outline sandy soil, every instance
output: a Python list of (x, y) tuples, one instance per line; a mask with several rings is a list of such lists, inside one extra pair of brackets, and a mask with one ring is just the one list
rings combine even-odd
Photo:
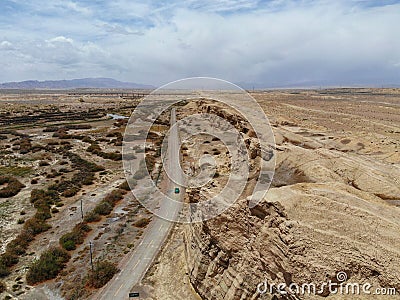
[[(274, 132), (276, 144), (276, 172), (271, 188), (258, 211), (250, 211), (243, 200), (225, 214), (207, 223), (207, 231), (196, 231), (198, 236), (202, 236), (205, 244), (212, 243), (212, 252), (206, 247), (194, 244), (196, 240), (186, 240), (186, 244), (194, 246), (193, 255), (185, 256), (186, 264), (198, 266), (193, 261), (203, 261), (198, 268), (189, 270), (191, 283), (199, 290), (203, 299), (241, 299), (251, 298), (258, 283), (266, 279), (276, 282), (287, 282), (288, 278), (294, 283), (322, 282), (335, 277), (337, 272), (345, 271), (351, 282), (369, 282), (375, 287), (400, 287), (400, 276), (398, 272), (400, 261), (398, 232), (400, 228), (400, 167), (400, 99), (398, 90), (361, 90), (279, 91), (257, 92), (252, 94), (262, 107), (269, 118)], [(172, 267), (176, 274), (181, 274), (180, 251), (178, 247), (172, 252), (169, 245), (162, 253), (160, 261), (156, 264), (148, 278), (155, 299), (170, 299), (171, 291), (182, 291), (184, 280), (171, 280), (169, 271)], [(186, 169), (190, 169), (206, 151), (211, 153), (216, 144), (187, 143), (188, 149), (184, 158)], [(198, 200), (221, 188), (220, 184), (225, 182), (219, 178), (189, 196)], [(241, 289), (228, 295), (222, 282), (228, 282), (233, 273), (242, 284)], [(205, 110), (189, 104), (182, 112), (181, 117)], [(216, 161), (220, 163), (218, 169), (223, 175), (227, 161), (220, 155), (216, 155)], [(374, 295), (368, 296), (351, 296), (355, 299), (385, 299), (386, 297)], [(228, 267), (221, 267), (227, 262), (217, 260), (230, 254)], [(331, 294), (328, 299), (349, 299), (344, 296)], [(185, 294), (180, 299), (190, 299), (190, 289), (185, 288)], [(305, 296), (300, 298), (320, 299), (319, 296)], [(196, 278), (196, 272), (202, 275)]]
[[(275, 273), (275, 281), (284, 280), (289, 272), (293, 282), (322, 281), (340, 271), (347, 271), (352, 280), (367, 281), (379, 287), (395, 286), (400, 288), (400, 242), (398, 236), (400, 228), (400, 91), (389, 89), (333, 89), (327, 90), (268, 91), (252, 93), (269, 118), (275, 136), (276, 148), (276, 171), (272, 186), (260, 209), (268, 211), (275, 205), (278, 212), (261, 219), (246, 208), (245, 201), (223, 216), (208, 223), (209, 231), (203, 235), (206, 241), (212, 234), (212, 242), (222, 249), (234, 252), (230, 267), (245, 279), (243, 290), (253, 291), (266, 274)], [(102, 257), (118, 262), (140, 241), (141, 230), (132, 225), (136, 220), (149, 215), (128, 195), (120, 202), (111, 216), (97, 223), (83, 245), (74, 251), (65, 271), (57, 279), (35, 287), (27, 286), (25, 280), (26, 268), (49, 244), (56, 244), (60, 236), (72, 228), (79, 219), (79, 205), (82, 198), (86, 209), (90, 209), (124, 179), (120, 162), (110, 161), (85, 151), (89, 144), (78, 140), (71, 140), (72, 151), (85, 159), (103, 165), (108, 173), (97, 174), (94, 185), (84, 187), (76, 196), (63, 199), (64, 206), (49, 221), (53, 229), (36, 237), (28, 252), (4, 281), (8, 291), (0, 296), (10, 295), (15, 299), (56, 299), (63, 290), (75, 285), (78, 289), (89, 268), (87, 246), (89, 240), (96, 240), (95, 258)], [(70, 96), (61, 94), (45, 95), (2, 95), (0, 97), (0, 110), (2, 126), (31, 136), (32, 144), (44, 144), (53, 139), (52, 133), (42, 131), (48, 125), (71, 123), (90, 124), (92, 129), (72, 131), (69, 133), (83, 133), (99, 140), (101, 148), (111, 152), (120, 151), (120, 146), (109, 145), (110, 139), (105, 136), (112, 130), (122, 130), (104, 116), (110, 112), (129, 115), (135, 102), (115, 98), (97, 98)], [(45, 188), (59, 178), (46, 178), (52, 169), (60, 170), (62, 157), (42, 151), (22, 155), (11, 147), (20, 138), (6, 133), (6, 140), (0, 140), (1, 162), (0, 171), (11, 172), (26, 186), (19, 194), (11, 198), (0, 199), (1, 253), (5, 248), (6, 244), (19, 233), (23, 225), (17, 223), (18, 219), (29, 219), (35, 211), (28, 199), (33, 188)], [(144, 289), (149, 299), (198, 299), (192, 285), (202, 292), (203, 299), (220, 299), (219, 283), (225, 271), (219, 268), (210, 276), (200, 280), (189, 276), (185, 246), (189, 241), (183, 238), (185, 230), (184, 226), (177, 226), (144, 281)], [(220, 176), (198, 192), (206, 196), (222, 188), (229, 158), (218, 143), (203, 144), (194, 140), (187, 144), (188, 150), (184, 150), (184, 167), (188, 172), (204, 152), (215, 153)], [(180, 107), (178, 118), (197, 111), (197, 106)], [(73, 121), (63, 119), (56, 113), (59, 109), (62, 113), (69, 112)], [(39, 166), (39, 160), (48, 160), (49, 166)], [(204, 262), (210, 254), (203, 250)], [(38, 178), (38, 184), (30, 184), (33, 178)], [(85, 298), (91, 291), (85, 291), (81, 298)], [(284, 267), (285, 275), (278, 270)], [(332, 295), (327, 298), (341, 299)], [(73, 172), (63, 175), (72, 176)], [(280, 266), (274, 269), (278, 261)]]

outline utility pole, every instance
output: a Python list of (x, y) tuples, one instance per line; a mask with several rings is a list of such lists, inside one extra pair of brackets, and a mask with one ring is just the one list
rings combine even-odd
[(83, 209), (83, 201), (81, 197), (80, 201), (81, 213), (82, 222), (84, 218)]
[(92, 271), (93, 272), (94, 272), (93, 261), (92, 248), (93, 244), (90, 240), (89, 242), (90, 249), (90, 260)]

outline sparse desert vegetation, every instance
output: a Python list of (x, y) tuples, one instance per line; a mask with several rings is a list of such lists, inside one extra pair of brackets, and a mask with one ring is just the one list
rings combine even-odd
[[(62, 95), (52, 96), (32, 94), (29, 99), (34, 103), (43, 97), (49, 101), (35, 109), (23, 103), (19, 96), (0, 95), (15, 105), (0, 105), (2, 128), (0, 132), (0, 204), (1, 226), (0, 279), (1, 298), (15, 296), (28, 297), (34, 293), (42, 293), (44, 281), (66, 299), (87, 299), (115, 275), (124, 257), (135, 251), (143, 236), (152, 226), (152, 215), (130, 194), (130, 187), (140, 187), (148, 169), (154, 179), (161, 177), (161, 143), (168, 126), (168, 115), (157, 121), (146, 140), (146, 148), (139, 144), (140, 136), (130, 138), (137, 144), (126, 159), (133, 159), (143, 152), (145, 158), (134, 168), (128, 184), (122, 169), (122, 137), (127, 121), (107, 119), (106, 112), (128, 115), (137, 104), (136, 100), (87, 97), (81, 102), (77, 96)], [(317, 207), (318, 214), (342, 221), (324, 224), (340, 235), (335, 236), (361, 257), (379, 258), (380, 250), (373, 247), (372, 238), (393, 258), (392, 263), (397, 267), (397, 259), (382, 236), (386, 236), (392, 245), (399, 243), (391, 228), (385, 220), (393, 220), (398, 210), (398, 187), (396, 166), (399, 162), (398, 97), (386, 91), (358, 94), (344, 93), (339, 90), (316, 91), (282, 91), (255, 93), (257, 99), (270, 118), (276, 141), (277, 165), (268, 200), (260, 207), (248, 210), (246, 197), (231, 212), (190, 231), (178, 226), (161, 257), (148, 273), (146, 281), (156, 299), (168, 294), (172, 299), (176, 293), (190, 299), (191, 289), (173, 280), (184, 278), (201, 289), (220, 288), (212, 280), (224, 274), (226, 268), (216, 268), (214, 278), (198, 266), (205, 275), (201, 280), (192, 272), (185, 275), (186, 263), (194, 267), (197, 261), (208, 261), (203, 265), (212, 265), (211, 257), (215, 257), (217, 266), (226, 266), (235, 271), (235, 261), (245, 261), (247, 248), (234, 245), (249, 245), (272, 262), (277, 261), (268, 245), (293, 240), (300, 245), (281, 246), (289, 253), (295, 249), (305, 249), (299, 257), (306, 257), (310, 261), (319, 259), (310, 254), (307, 242), (292, 234), (294, 228), (309, 238), (308, 228), (315, 228), (314, 237), (322, 243), (314, 245), (320, 253), (326, 253), (332, 243), (331, 237), (322, 234), (326, 228), (320, 228), (310, 207)], [(210, 136), (188, 140), (181, 148), (183, 168), (198, 175), (202, 168), (214, 177), (204, 187), (186, 191), (186, 201), (196, 203), (204, 200), (207, 193), (216, 193), (226, 182), (230, 166), (230, 153), (218, 138)], [(272, 153), (260, 153), (245, 122), (226, 109), (217, 108), (203, 99), (197, 104), (180, 105), (178, 116), (205, 111), (217, 114), (239, 127), (244, 136), (252, 160), (268, 159)], [(295, 259), (289, 261), (282, 253), (284, 271), (300, 282), (313, 272), (311, 266)], [(370, 276), (377, 285), (390, 280), (388, 273), (397, 274), (395, 269), (383, 264), (373, 266)], [(362, 247), (350, 241), (363, 230), (372, 239)], [(204, 154), (211, 156), (217, 164), (215, 170), (207, 163), (198, 167), (196, 159)], [(320, 260), (314, 267), (322, 274), (334, 272)], [(246, 275), (249, 292), (257, 278), (255, 272)], [(250, 237), (264, 241), (263, 231), (272, 240), (270, 244), (256, 243)], [(341, 253), (341, 258), (362, 268), (349, 254)], [(194, 236), (201, 236), (209, 247), (203, 249)], [(90, 246), (93, 254), (94, 270), (90, 267)], [(329, 257), (333, 265), (340, 266), (334, 255)], [(379, 213), (370, 214), (371, 207), (379, 207)], [(252, 270), (264, 270), (262, 264), (257, 264)], [(348, 224), (345, 231), (334, 224)], [(258, 172), (255, 162), (251, 167), (251, 172)], [(362, 218), (374, 221), (360, 224)], [(184, 250), (184, 242), (190, 243), (190, 247)], [(343, 215), (334, 214), (343, 210)], [(353, 275), (364, 276), (362, 272)]]
[[(24, 288), (30, 285), (41, 286), (41, 282), (59, 278), (73, 282), (82, 275), (83, 285), (75, 285), (74, 289), (69, 289), (67, 283), (60, 292), (68, 297), (76, 290), (83, 295), (88, 295), (111, 279), (117, 270), (115, 266), (126, 253), (126, 244), (141, 234), (133, 223), (149, 214), (132, 196), (126, 194), (130, 189), (124, 178), (122, 167), (122, 135), (127, 120), (112, 120), (105, 115), (111, 111), (129, 115), (137, 103), (137, 99), (86, 99), (83, 103), (72, 96), (66, 101), (54, 100), (53, 96), (43, 95), (49, 99), (44, 105), (36, 101), (37, 95), (28, 96), (34, 106), (21, 104), (18, 96), (0, 93), (0, 99), (12, 99), (14, 106), (0, 101), (0, 122), (3, 126), (0, 132), (0, 201), (1, 228), (0, 277), (4, 283), (10, 284), (10, 290), (0, 292), (0, 298), (29, 294), (37, 289)], [(97, 244), (93, 255), (96, 262), (95, 273), (88, 268), (86, 256), (89, 238)], [(99, 259), (104, 257), (108, 258), (104, 262)], [(81, 215), (80, 206), (81, 201), (83, 210)], [(110, 240), (115, 246), (110, 247)]]

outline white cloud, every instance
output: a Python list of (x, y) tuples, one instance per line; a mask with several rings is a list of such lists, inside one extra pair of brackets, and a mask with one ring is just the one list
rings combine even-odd
[[(82, 3), (57, 0), (43, 11), (62, 6), (77, 12), (76, 15), (56, 9), (54, 16), (14, 16), (13, 20), (0, 21), (0, 37), (12, 44), (14, 56), (0, 51), (0, 61), (12, 61), (17, 68), (10, 68), (0, 76), (0, 81), (16, 80), (44, 76), (48, 78), (94, 76), (104, 76), (146, 83), (159, 84), (187, 76), (204, 76), (219, 77), (236, 82), (253, 82), (270, 85), (312, 81), (349, 83), (358, 82), (370, 83), (399, 82), (400, 72), (396, 62), (400, 61), (400, 41), (397, 36), (400, 25), (400, 4), (380, 6), (365, 6), (366, 2), (338, 0), (334, 2), (324, 0), (312, 1), (274, 0), (263, 6), (255, 0), (242, 0), (204, 1), (192, 0), (183, 2), (173, 1), (160, 6), (151, 1), (143, 3), (125, 0), (117, 0), (99, 5), (98, 1)], [(82, 18), (85, 13), (90, 14), (91, 18)]]
[(117, 24), (113, 24), (106, 23), (99, 25), (99, 27), (104, 29), (106, 32), (119, 34), (126, 35), (142, 35), (144, 34), (143, 31), (137, 30), (132, 29), (126, 26), (122, 26)]
[(47, 40), (47, 42), (52, 44), (57, 43), (66, 43), (73, 44), (73, 39), (64, 37), (65, 36), (58, 36), (49, 40)]
[(8, 41), (4, 40), (6, 41), (2, 41), (0, 44), (0, 50), (13, 50), (15, 49), (12, 43)]
[(91, 14), (92, 10), (87, 7), (82, 6), (75, 2), (67, 1), (64, 3), (62, 3), (63, 6), (78, 13), (85, 14), (83, 15), (87, 15)]

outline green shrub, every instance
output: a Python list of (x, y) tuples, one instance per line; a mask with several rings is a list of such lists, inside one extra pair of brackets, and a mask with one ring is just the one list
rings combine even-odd
[(12, 253), (9, 252), (11, 251), (5, 251), (7, 252), (3, 253), (0, 259), (0, 264), (3, 265), (8, 268), (11, 267), (17, 263), (18, 263), (18, 257), (16, 254)]
[(66, 240), (66, 241), (62, 243), (62, 247), (66, 250), (69, 251), (74, 250), (76, 249), (76, 245), (74, 241), (70, 240)]
[(119, 189), (116, 189), (106, 195), (103, 201), (109, 202), (108, 203), (112, 206), (114, 206), (119, 200), (123, 199), (123, 197), (127, 192), (127, 191)]
[(14, 240), (10, 241), (6, 248), (6, 250), (5, 254), (20, 255), (24, 254), (29, 246), (29, 242), (31, 242), (34, 238), (33, 234), (29, 231), (24, 228), (22, 231)]
[(14, 176), (20, 176), (22, 177), (28, 175), (32, 172), (32, 167), (27, 167), (9, 166), (1, 166), (0, 169), (0, 175), (9, 176), (13, 175)]
[(96, 205), (96, 207), (90, 212), (86, 215), (85, 220), (87, 222), (96, 222), (100, 220), (101, 219), (100, 215), (108, 215), (112, 212), (113, 208), (117, 202), (121, 200), (127, 192), (126, 190), (120, 189), (116, 189), (106, 195), (102, 201)]
[(42, 253), (39, 259), (34, 262), (31, 266), (26, 276), (27, 282), (30, 286), (31, 285), (51, 279), (55, 278), (59, 273), (63, 269), (70, 258), (70, 256), (66, 250), (54, 247)]
[(101, 220), (101, 216), (97, 213), (93, 211), (89, 212), (84, 218), (84, 221), (88, 223), (97, 222)]
[(37, 211), (34, 216), (33, 219), (35, 219), (39, 221), (44, 221), (51, 218), (50, 206), (43, 204), (43, 206), (35, 205), (35, 206), (37, 209)]
[(2, 254), (0, 258), (0, 277), (5, 277), (10, 273), (9, 268), (18, 263), (18, 256), (25, 254), (30, 242), (33, 240), (33, 236), (32, 232), (27, 230), (24, 228), (20, 234), (13, 240), (7, 245), (5, 253)]
[(87, 234), (91, 229), (86, 223), (79, 223), (74, 227), (72, 231), (63, 235), (59, 240), (60, 245), (66, 250), (71, 251), (69, 250), (74, 250), (76, 249), (76, 245), (79, 245), (83, 243), (85, 238)]
[(37, 201), (39, 203), (52, 204), (59, 201), (60, 200), (57, 192), (50, 190), (34, 189), (31, 191), (30, 202), (33, 203), (35, 205)]
[(94, 209), (94, 213), (101, 215), (108, 215), (112, 212), (113, 208), (113, 207), (109, 202), (105, 201), (101, 201), (99, 204), (98, 203)]
[(24, 228), (29, 231), (33, 233), (32, 234), (36, 235), (46, 231), (52, 227), (43, 220), (37, 219), (34, 217), (35, 218), (28, 219), (24, 224)]
[(94, 270), (89, 273), (88, 278), (88, 283), (87, 283), (89, 287), (99, 288), (103, 286), (119, 271), (117, 267), (112, 263), (107, 261), (100, 261), (95, 264), (95, 266)]

